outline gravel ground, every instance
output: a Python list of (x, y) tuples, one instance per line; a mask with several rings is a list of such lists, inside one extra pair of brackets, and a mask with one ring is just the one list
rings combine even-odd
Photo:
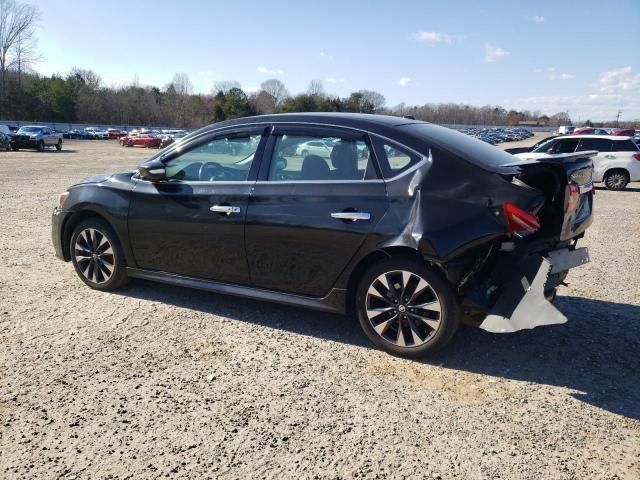
[(496, 336), (476, 329), (463, 328), (445, 351), (423, 363), (395, 358), (372, 348), (355, 322), (343, 317), (138, 281), (116, 293), (93, 292), (77, 278), (71, 265), (55, 260), (50, 242), (50, 213), (60, 191), (88, 174), (126, 169), (150, 154), (145, 150), (120, 148), (113, 142), (67, 142), (63, 153), (0, 152), (0, 219), (0, 478), (460, 478), (561, 479), (640, 478), (640, 267), (640, 183), (624, 192), (596, 191), (596, 219), (584, 242), (590, 248), (592, 263), (572, 272), (558, 299), (559, 308), (570, 318), (568, 324)]

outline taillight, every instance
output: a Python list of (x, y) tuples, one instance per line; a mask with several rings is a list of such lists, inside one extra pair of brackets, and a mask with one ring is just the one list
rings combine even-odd
[(573, 183), (568, 184), (569, 193), (569, 197), (566, 205), (565, 212), (569, 212), (574, 210), (577, 206), (579, 201), (580, 195), (580, 190), (579, 186)]
[(537, 217), (521, 209), (511, 202), (505, 202), (503, 205), (503, 209), (507, 226), (509, 232), (519, 237), (523, 237), (533, 233), (540, 228), (540, 223)]
[(638, 154), (634, 154), (633, 157), (636, 160), (640, 161), (640, 153), (636, 153)]

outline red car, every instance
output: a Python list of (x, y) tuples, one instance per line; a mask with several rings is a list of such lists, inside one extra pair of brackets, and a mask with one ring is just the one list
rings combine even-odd
[(111, 139), (117, 139), (122, 137), (126, 135), (126, 133), (121, 131), (122, 130), (112, 128), (108, 128), (107, 131), (110, 140)]
[(617, 129), (613, 131), (612, 131), (611, 135), (618, 136), (631, 136), (631, 137), (635, 136), (635, 129), (624, 129), (620, 128), (622, 129)]
[(126, 140), (125, 146), (130, 147), (139, 146), (147, 148), (160, 148), (161, 143), (161, 139), (157, 137), (152, 136), (148, 134), (141, 134), (134, 137), (127, 137)]

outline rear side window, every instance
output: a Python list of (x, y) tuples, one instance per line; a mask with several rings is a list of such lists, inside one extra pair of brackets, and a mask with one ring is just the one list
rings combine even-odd
[(335, 136), (318, 138), (314, 136), (302, 135), (278, 135), (270, 164), (268, 181), (353, 181), (375, 179), (376, 175), (371, 158), (369, 146), (364, 137), (343, 137)]
[(624, 140), (622, 141), (613, 141), (613, 150), (611, 151), (618, 152), (625, 152), (630, 151), (637, 152), (638, 148), (633, 141), (629, 140)]
[(586, 138), (581, 140), (580, 145), (577, 151), (588, 151), (595, 150), (599, 152), (610, 152), (612, 147), (612, 141), (608, 139), (592, 138)]
[(401, 146), (386, 141), (378, 138), (377, 143), (381, 151), (380, 166), (386, 179), (387, 178), (391, 178), (406, 170), (420, 161), (422, 157)]

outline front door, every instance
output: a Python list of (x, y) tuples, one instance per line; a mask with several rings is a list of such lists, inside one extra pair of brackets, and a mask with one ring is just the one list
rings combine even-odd
[[(386, 188), (378, 173), (367, 136), (340, 129), (312, 127), (276, 127), (267, 147), (268, 153), (249, 201), (246, 220), (246, 238), (247, 254), (252, 282), (257, 287), (321, 297), (328, 293), (344, 269), (387, 209)], [(327, 148), (312, 151), (306, 147), (312, 142), (321, 142)]]
[(169, 156), (165, 163), (167, 174), (166, 180), (161, 182), (137, 181), (132, 193), (129, 216), (130, 241), (137, 265), (141, 268), (233, 283), (249, 284), (249, 276), (244, 245), (244, 224), (248, 199), (257, 173), (258, 160), (264, 144), (263, 129), (250, 129), (219, 134), (188, 144), (177, 153)]

